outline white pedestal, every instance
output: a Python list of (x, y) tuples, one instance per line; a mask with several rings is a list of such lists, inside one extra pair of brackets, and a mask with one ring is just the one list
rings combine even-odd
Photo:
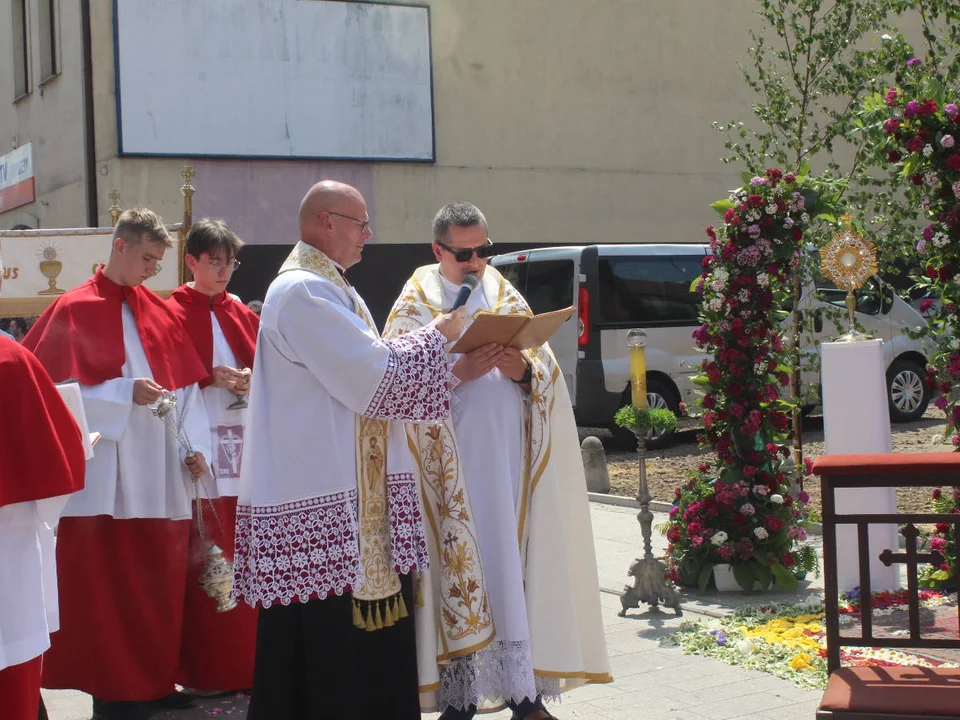
[[(822, 343), (822, 391), (826, 454), (891, 453), (892, 447), (883, 353), (881, 340)], [(892, 590), (900, 587), (898, 566), (885, 567), (877, 557), (886, 548), (898, 551), (897, 525), (884, 526), (871, 526), (869, 537), (871, 590)], [(836, 513), (896, 513), (896, 492), (894, 488), (876, 488), (867, 490), (841, 489), (836, 491)], [(838, 588), (842, 592), (860, 585), (856, 526), (838, 526), (837, 537)]]

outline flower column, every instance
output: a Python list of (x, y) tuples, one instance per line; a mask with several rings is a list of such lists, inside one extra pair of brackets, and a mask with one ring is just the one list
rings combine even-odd
[(806, 536), (801, 521), (805, 493), (793, 494), (781, 467), (789, 449), (783, 442), (788, 438), (790, 404), (781, 399), (779, 388), (788, 385), (787, 353), (781, 342), (778, 312), (787, 302), (793, 272), (799, 263), (804, 230), (810, 220), (807, 204), (815, 199), (806, 180), (769, 168), (763, 177), (753, 177), (747, 185), (713, 206), (724, 215), (721, 227), (707, 229), (713, 254), (704, 259), (704, 271), (696, 289), (702, 296), (701, 325), (693, 334), (698, 346), (709, 353), (697, 381), (704, 390), (704, 439), (717, 454), (714, 460), (701, 466), (698, 476), (679, 489), (667, 528), (672, 580), (707, 586), (714, 564), (731, 563), (739, 584), (746, 589), (756, 582), (766, 589), (774, 581), (786, 587), (796, 586), (795, 569), (811, 569), (817, 563), (815, 555), (794, 552), (795, 541)]

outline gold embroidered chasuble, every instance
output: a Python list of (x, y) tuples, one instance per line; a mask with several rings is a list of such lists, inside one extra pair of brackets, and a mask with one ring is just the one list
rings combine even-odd
[[(611, 682), (599, 609), (599, 593), (582, 468), (569, 399), (559, 367), (548, 345), (523, 352), (532, 369), (531, 390), (523, 419), (521, 483), (517, 500), (516, 534), (524, 569), (524, 581), (529, 607), (537, 608), (529, 619), (535, 676), (559, 679), (561, 691), (585, 682)], [(407, 436), (419, 470), (432, 564), (424, 608), (417, 608), (418, 626), (424, 621), (437, 629), (436, 658), (438, 665), (483, 649), (496, 638), (485, 587), (485, 570), (482, 566), (466, 483), (460, 469), (453, 417), (440, 424), (407, 425)], [(404, 287), (386, 323), (384, 338), (401, 336), (428, 324), (443, 311), (444, 295), (437, 264), (419, 268)], [(491, 266), (486, 267), (478, 293), (483, 291), (492, 312), (532, 314), (524, 298)], [(571, 588), (575, 577), (582, 587), (568, 592), (543, 571), (542, 564), (569, 564)], [(549, 537), (550, 524), (566, 523), (566, 543)], [(438, 687), (421, 665), (421, 691), (428, 693)], [(575, 468), (560, 468), (571, 461), (568, 432), (574, 432)], [(562, 433), (555, 432), (555, 418), (562, 417)], [(546, 609), (547, 602), (559, 609), (559, 615)], [(421, 703), (427, 708), (432, 700), (422, 694)]]

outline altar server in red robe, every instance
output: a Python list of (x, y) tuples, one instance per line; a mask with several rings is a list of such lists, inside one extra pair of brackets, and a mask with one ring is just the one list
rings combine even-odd
[[(193, 700), (174, 691), (180, 663), (194, 480), (206, 476), (206, 457), (210, 456), (209, 425), (199, 385), (207, 373), (179, 321), (165, 302), (141, 284), (159, 272), (160, 261), (173, 243), (160, 218), (147, 208), (124, 211), (115, 229), (108, 263), (86, 282), (56, 299), (23, 340), (25, 347), (34, 351), (54, 381), (79, 380), (89, 428), (102, 434), (93, 458), (86, 463), (86, 488), (69, 499), (60, 527), (56, 551), (61, 590), (61, 627), (44, 659), (43, 687), (80, 689), (94, 696), (94, 718), (101, 720), (137, 720), (148, 717), (155, 708), (185, 706)], [(176, 395), (176, 408), (161, 421), (150, 409), (167, 394)], [(177, 427), (196, 453), (191, 457), (172, 432)]]
[[(185, 261), (195, 279), (173, 292), (167, 303), (182, 322), (208, 373), (200, 383), (210, 424), (212, 454), (210, 463), (216, 479), (211, 505), (204, 503), (204, 527), (222, 548), (228, 560), (233, 561), (237, 492), (247, 421), (247, 403), (260, 317), (225, 289), (239, 263), (236, 256), (243, 243), (221, 220), (202, 220), (193, 225), (186, 238)], [(191, 564), (188, 582), (180, 683), (203, 695), (252, 687), (256, 634), (257, 611), (244, 603), (226, 612), (220, 612), (196, 583), (202, 564), (202, 546), (197, 528), (191, 534)]]
[(50, 636), (59, 626), (54, 538), (54, 527), (70, 495), (84, 487), (84, 450), (79, 431), (73, 417), (40, 362), (12, 339), (0, 337), (0, 524), (0, 708), (6, 720), (37, 720), (39, 704), (42, 653), (50, 646)]

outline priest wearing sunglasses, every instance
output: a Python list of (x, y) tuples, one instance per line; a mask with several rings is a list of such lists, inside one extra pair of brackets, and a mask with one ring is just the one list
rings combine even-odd
[[(479, 711), (509, 706), (516, 720), (540, 720), (553, 717), (542, 703), (586, 682), (612, 682), (604, 640), (590, 518), (576, 428), (565, 383), (549, 345), (527, 351), (489, 344), (464, 355), (450, 355), (452, 416), (440, 424), (407, 426), (426, 510), (431, 568), (420, 575), (416, 614), (421, 711), (441, 710), (441, 720), (469, 720)], [(487, 262), (494, 250), (483, 213), (472, 204), (460, 202), (444, 206), (434, 218), (432, 247), (437, 264), (420, 267), (407, 282), (388, 319), (383, 337), (396, 337), (426, 326), (452, 305), (468, 272), (480, 281), (465, 303), (469, 323), (481, 312), (533, 314), (522, 295)]]

